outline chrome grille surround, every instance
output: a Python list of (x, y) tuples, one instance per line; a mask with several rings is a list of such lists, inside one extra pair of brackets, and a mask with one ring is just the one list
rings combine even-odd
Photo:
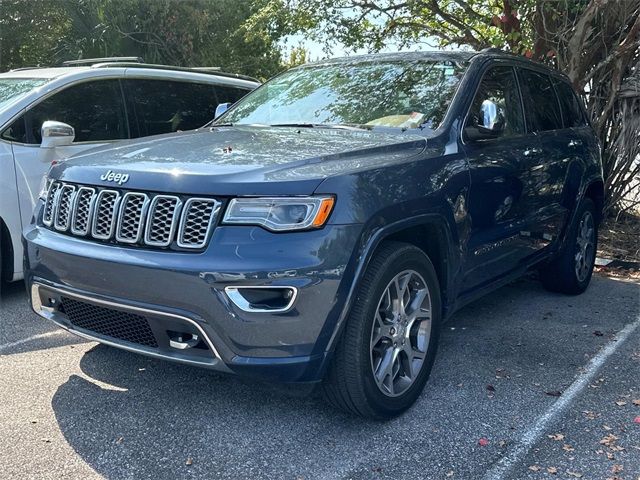
[(57, 196), (60, 189), (62, 188), (63, 184), (57, 182), (53, 182), (50, 186), (47, 193), (43, 215), (43, 223), (47, 226), (51, 227), (54, 223), (57, 200), (58, 200)]
[(103, 240), (108, 240), (112, 237), (115, 226), (120, 198), (119, 192), (112, 190), (101, 190), (98, 194), (96, 200), (95, 210), (92, 223), (91, 235), (95, 238)]
[(42, 223), (50, 229), (84, 238), (130, 245), (191, 250), (201, 250), (206, 247), (219, 214), (221, 202), (212, 198), (190, 197), (123, 190), (105, 189), (53, 181), (47, 193), (43, 212)]
[(165, 247), (170, 245), (173, 239), (180, 212), (181, 202), (178, 197), (169, 195), (157, 195), (153, 199), (149, 208), (149, 212), (144, 241), (145, 244), (160, 247)]
[(134, 244), (138, 242), (142, 236), (145, 217), (150, 201), (148, 196), (144, 193), (128, 192), (122, 198), (120, 205), (120, 211), (118, 216), (116, 232), (116, 240), (120, 242)]
[(88, 234), (91, 223), (92, 215), (96, 197), (96, 193), (94, 188), (86, 187), (80, 187), (75, 196), (71, 221), (71, 231), (73, 234), (83, 236)]
[(68, 230), (71, 218), (72, 208), (75, 196), (75, 186), (64, 184), (59, 191), (54, 216), (54, 226), (56, 230), (63, 231)]
[(220, 203), (213, 199), (207, 198), (190, 198), (184, 205), (178, 233), (177, 242), (178, 246), (185, 248), (201, 248), (205, 246), (208, 240), (208, 235), (211, 230), (211, 225), (214, 219), (216, 218), (220, 208)]

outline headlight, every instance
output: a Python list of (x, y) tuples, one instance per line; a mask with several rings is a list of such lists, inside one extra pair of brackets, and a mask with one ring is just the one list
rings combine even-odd
[(47, 193), (51, 185), (52, 181), (47, 175), (44, 175), (40, 183), (39, 198), (40, 199), (46, 202)]
[(262, 226), (271, 231), (287, 231), (321, 227), (326, 223), (334, 204), (334, 197), (285, 197), (237, 198), (231, 200), (224, 216), (223, 223), (230, 224), (255, 225)]

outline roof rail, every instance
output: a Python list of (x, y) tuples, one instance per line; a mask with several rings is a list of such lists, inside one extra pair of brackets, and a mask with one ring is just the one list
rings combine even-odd
[(51, 68), (52, 67), (38, 66), (34, 66), (30, 67), (22, 67), (11, 69), (10, 68), (9, 72), (13, 72), (29, 70), (43, 69), (47, 68)]
[(481, 50), (482, 53), (496, 53), (507, 54), (511, 52), (506, 52), (503, 50), (499, 48), (495, 47), (489, 47)]
[(142, 63), (143, 59), (140, 57), (106, 57), (102, 58), (98, 58), (84, 59), (64, 61), (63, 64), (65, 66), (73, 66), (92, 65), (98, 63), (102, 63), (106, 62), (113, 63), (118, 63), (122, 62), (131, 63)]
[(91, 65), (91, 68), (129, 67), (134, 68), (140, 68), (164, 70), (179, 71), (204, 74), (250, 81), (258, 83), (262, 83), (261, 81), (253, 77), (240, 74), (230, 73), (219, 70), (220, 67), (196, 67), (192, 68), (188, 67), (183, 67), (155, 64), (151, 64), (131, 62), (105, 62)]

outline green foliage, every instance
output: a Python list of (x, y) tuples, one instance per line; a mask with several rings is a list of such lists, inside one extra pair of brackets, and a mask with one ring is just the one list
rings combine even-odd
[(225, 70), (266, 78), (281, 70), (281, 56), (276, 38), (264, 32), (246, 29), (245, 21), (255, 13), (253, 2), (247, 1), (225, 0), (23, 0), (0, 0), (0, 70), (28, 65), (56, 65), (65, 60), (109, 56), (141, 56), (146, 62), (186, 66), (218, 66)]

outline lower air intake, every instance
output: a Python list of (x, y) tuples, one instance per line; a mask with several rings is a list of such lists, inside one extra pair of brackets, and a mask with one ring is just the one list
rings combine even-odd
[(142, 316), (107, 308), (79, 301), (66, 297), (61, 298), (62, 309), (71, 323), (76, 327), (93, 332), (101, 335), (149, 347), (157, 348), (158, 344), (146, 318)]

